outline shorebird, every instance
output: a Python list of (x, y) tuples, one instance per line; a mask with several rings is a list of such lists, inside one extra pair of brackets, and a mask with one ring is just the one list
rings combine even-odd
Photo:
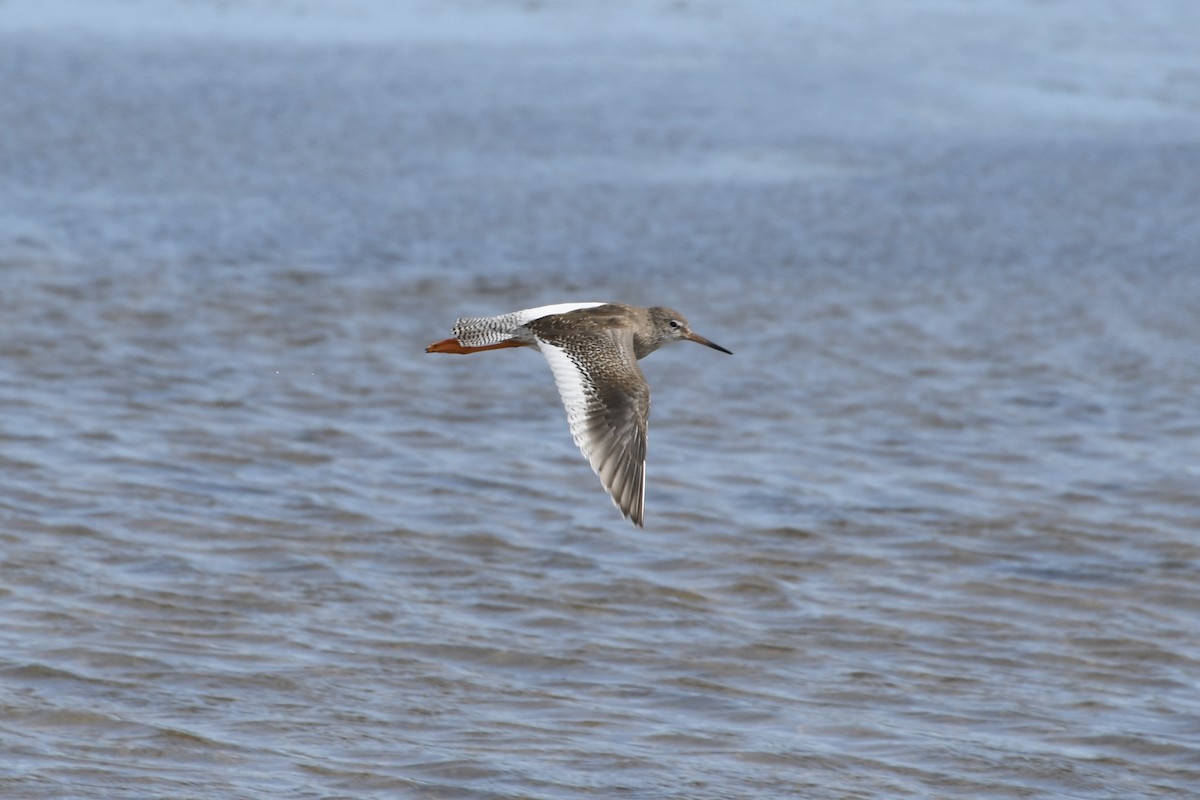
[(504, 348), (527, 346), (539, 349), (549, 364), (567, 414), (571, 434), (621, 513), (638, 527), (644, 523), (645, 468), (650, 390), (637, 361), (666, 344), (687, 339), (728, 354), (732, 352), (693, 332), (683, 315), (666, 307), (645, 308), (616, 303), (576, 302), (543, 306), (490, 317), (460, 317), (453, 329), (454, 336), (426, 347), (428, 353), (466, 354)]

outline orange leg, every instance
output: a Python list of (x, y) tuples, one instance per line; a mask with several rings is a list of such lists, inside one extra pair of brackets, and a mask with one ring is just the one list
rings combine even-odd
[(514, 340), (507, 340), (496, 344), (483, 346), (471, 347), (461, 345), (456, 338), (450, 338), (434, 343), (427, 347), (425, 352), (432, 353), (467, 354), (483, 351), (514, 347), (527, 346), (522, 342)]

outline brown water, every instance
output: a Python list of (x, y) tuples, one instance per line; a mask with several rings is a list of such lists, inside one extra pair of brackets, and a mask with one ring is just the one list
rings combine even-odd
[[(0, 320), (0, 796), (15, 798), (923, 798), (1200, 797), (1200, 93), (1200, 26), (1189, 4), (902, 4), (848, 14), (837, 4), (618, 6), (474, 6), (400, 16), (365, 1), (343, 19), (309, 4), (177, 4), (182, 19), (117, 2), (79, 26), (24, 0), (0, 8)], [(645, 531), (625, 524), (572, 444), (547, 366), (531, 351), (450, 358), (422, 354), (458, 317), (570, 300), (671, 304), (735, 356), (679, 344), (643, 362), (654, 393)]]

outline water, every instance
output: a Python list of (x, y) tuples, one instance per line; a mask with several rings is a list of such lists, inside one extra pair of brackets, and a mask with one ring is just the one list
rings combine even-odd
[[(0, 710), (0, 795), (16, 798), (1200, 797), (1200, 415), (1200, 93), (1196, 12), (1186, 3), (937, 4), (746, 4), (462, 5), (398, 9), (363, 1), (340, 13), (314, 3), (89, 4), (7, 2), (0, 9)], [(623, 522), (572, 444), (547, 367), (534, 352), (426, 357), (457, 317), (575, 299), (673, 305), (734, 357), (679, 344), (643, 362), (654, 392), (645, 531)]]

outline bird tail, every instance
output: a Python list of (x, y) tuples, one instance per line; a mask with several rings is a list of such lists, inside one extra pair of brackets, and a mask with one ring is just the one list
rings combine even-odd
[(456, 323), (453, 329), (454, 337), (429, 346), (425, 352), (444, 353), (471, 353), (484, 350), (523, 346), (536, 346), (533, 337), (524, 326), (531, 321), (548, 315), (565, 313), (572, 310), (595, 307), (603, 304), (595, 302), (573, 302), (537, 307), (495, 316), (481, 317), (462, 317)]
[(488, 350), (522, 346), (527, 343), (518, 337), (518, 329), (523, 321), (515, 313), (489, 317), (465, 317), (458, 320), (452, 329), (455, 336), (432, 344), (427, 348), (425, 352), (436, 353), (466, 354)]

